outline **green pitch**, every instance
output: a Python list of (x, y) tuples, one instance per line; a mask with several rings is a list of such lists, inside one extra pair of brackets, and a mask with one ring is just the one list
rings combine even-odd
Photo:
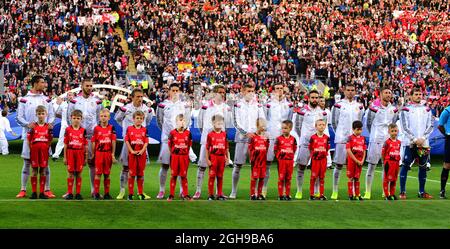
[[(177, 201), (169, 202), (155, 198), (159, 190), (159, 167), (152, 156), (152, 163), (146, 170), (144, 191), (154, 199), (146, 201), (130, 200), (95, 201), (90, 198), (89, 174), (87, 169), (83, 173), (82, 195), (86, 198), (82, 201), (65, 201), (61, 197), (66, 191), (66, 172), (61, 159), (56, 162), (50, 161), (52, 191), (57, 195), (57, 199), (41, 200), (16, 199), (15, 195), (19, 192), (22, 161), (18, 154), (0, 156), (0, 228), (266, 228), (411, 228), (450, 228), (450, 200), (439, 200), (440, 176), (442, 165), (442, 158), (434, 158), (432, 162), (432, 170), (428, 172), (427, 191), (436, 198), (432, 200), (419, 200), (416, 193), (418, 188), (417, 166), (410, 171), (407, 184), (408, 200), (386, 201), (382, 199), (381, 168), (378, 168), (374, 182), (372, 196), (373, 200), (360, 202), (346, 200), (347, 192), (347, 179), (343, 170), (341, 174), (339, 201), (310, 201), (304, 198), (309, 196), (309, 182), (310, 170), (306, 174), (303, 191), (304, 200), (276, 201), (277, 193), (276, 167), (272, 168), (267, 201), (249, 201), (250, 167), (242, 168), (237, 200), (217, 201), (207, 201), (207, 176), (205, 175), (202, 196), (203, 200), (193, 201)], [(121, 165), (113, 165), (111, 177), (111, 194), (115, 197), (118, 192)], [(196, 176), (196, 167), (191, 165), (188, 178), (191, 196), (195, 192)], [(231, 189), (231, 168), (226, 168), (224, 176), (224, 192), (228, 195)], [(332, 170), (328, 170), (325, 182), (325, 196), (330, 197), (332, 184)], [(292, 183), (292, 195), (296, 194), (295, 168)], [(364, 190), (364, 176), (360, 187)], [(28, 195), (32, 194), (29, 182)], [(152, 146), (152, 151), (157, 150), (157, 146)], [(167, 182), (166, 194), (169, 191)], [(177, 194), (180, 189), (177, 184)]]

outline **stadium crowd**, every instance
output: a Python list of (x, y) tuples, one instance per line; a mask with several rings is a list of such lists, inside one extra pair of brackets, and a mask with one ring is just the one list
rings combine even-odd
[[(356, 83), (359, 92), (358, 99), (367, 108), (372, 101), (378, 97), (382, 86), (390, 86), (395, 94), (395, 104), (403, 104), (407, 92), (414, 85), (420, 86), (428, 98), (429, 106), (436, 110), (436, 116), (449, 102), (450, 22), (448, 16), (448, 2), (441, 0), (413, 1), (343, 1), (333, 0), (311, 1), (128, 1), (71, 1), (64, 3), (52, 0), (22, 2), (12, 1), (3, 4), (0, 14), (0, 55), (5, 65), (6, 92), (2, 98), (2, 106), (17, 107), (17, 98), (26, 94), (30, 87), (28, 82), (32, 74), (45, 72), (48, 94), (53, 98), (79, 85), (82, 75), (91, 75), (97, 83), (124, 85), (120, 77), (127, 68), (129, 60), (119, 42), (125, 38), (134, 57), (138, 71), (150, 74), (155, 82), (145, 94), (157, 104), (163, 100), (169, 83), (180, 82), (184, 91), (192, 96), (196, 84), (202, 85), (206, 93), (212, 83), (225, 83), (231, 96), (237, 93), (244, 82), (256, 84), (260, 98), (264, 99), (274, 82), (283, 82), (290, 91), (290, 99), (297, 105), (302, 102), (306, 92), (315, 86), (318, 79), (327, 86), (324, 94), (330, 107), (334, 102), (335, 95), (343, 95), (343, 85), (347, 82)], [(105, 13), (117, 11), (117, 20), (108, 19)], [(118, 25), (126, 32), (123, 38), (115, 31)]]

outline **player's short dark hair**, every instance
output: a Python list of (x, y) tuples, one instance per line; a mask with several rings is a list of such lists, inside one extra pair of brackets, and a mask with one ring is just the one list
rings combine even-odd
[(358, 129), (363, 128), (363, 123), (361, 121), (357, 120), (353, 122), (352, 125), (352, 129)]
[(168, 89), (170, 90), (174, 87), (180, 88), (179, 84), (177, 83), (174, 83), (170, 84)]
[(282, 124), (286, 125), (291, 128), (293, 127), (293, 122), (290, 120), (286, 120), (282, 121)]
[(390, 130), (391, 129), (398, 128), (397, 124), (393, 123), (391, 123), (390, 125), (389, 123), (388, 129)]
[(8, 113), (7, 110), (2, 110), (1, 114), (2, 114), (3, 117), (6, 117)]
[(243, 88), (243, 90), (247, 88), (255, 88), (255, 86), (254, 85), (249, 83), (245, 83), (243, 86), (242, 90)]
[(213, 87), (213, 91), (214, 93), (218, 93), (219, 89), (223, 89), (226, 90), (225, 86), (221, 84), (218, 84)]
[(138, 117), (136, 116), (144, 117), (145, 116), (144, 112), (143, 112), (139, 110), (137, 112), (136, 110), (133, 114), (133, 118)]
[(382, 87), (380, 93), (386, 90), (392, 91), (391, 88), (390, 88), (386, 86), (384, 87)]
[(278, 85), (282, 85), (284, 88), (284, 84), (280, 81), (276, 81), (278, 82), (274, 82), (272, 85), (273, 88)]
[(47, 112), (47, 108), (45, 106), (41, 105), (39, 105), (38, 107), (37, 105), (35, 112), (38, 113), (43, 112)]
[(211, 119), (212, 119), (212, 122), (219, 121), (224, 121), (224, 117), (222, 115), (218, 114), (214, 115), (213, 115)]
[(82, 119), (83, 115), (83, 114), (81, 110), (75, 109), (77, 110), (73, 110), (71, 113), (71, 118), (72, 116), (77, 117), (81, 117)]
[(422, 93), (422, 90), (420, 88), (416, 87), (414, 87), (411, 92), (411, 96), (412, 95), (416, 92)]
[(143, 95), (143, 90), (140, 88), (134, 88), (131, 93), (131, 97), (134, 97), (136, 93), (142, 93)]
[(315, 93), (316, 94), (320, 95), (320, 93), (316, 90), (314, 89), (308, 92), (310, 93), (307, 95), (311, 96), (310, 95)]
[(36, 75), (32, 77), (30, 81), (31, 85), (33, 86), (37, 83), (42, 79), (43, 79), (45, 78), (41, 75)]
[(351, 87), (356, 88), (354, 84), (352, 83), (348, 83), (346, 84), (345, 84), (344, 88)]

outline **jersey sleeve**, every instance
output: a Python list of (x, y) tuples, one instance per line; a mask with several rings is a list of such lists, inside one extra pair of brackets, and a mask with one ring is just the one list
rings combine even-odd
[(310, 152), (312, 152), (314, 148), (314, 136), (310, 136), (312, 137), (310, 138), (308, 147)]
[(88, 144), (87, 135), (86, 129), (84, 129), (83, 134), (83, 141), (84, 145), (87, 145)]
[(275, 140), (274, 145), (274, 153), (276, 156), (276, 153), (279, 149), (279, 140), (278, 136)]
[(224, 132), (225, 140), (225, 149), (228, 150), (229, 148), (229, 144), (227, 138), (226, 132)]
[(346, 144), (346, 149), (350, 149), (354, 146), (352, 146), (353, 141), (352, 136), (349, 136), (349, 137)]
[(170, 149), (171, 152), (172, 150), (174, 145), (173, 138), (173, 132), (172, 130), (169, 134), (168, 141), (168, 145)]
[(27, 124), (31, 123), (27, 121), (25, 115), (26, 104), (27, 100), (24, 98), (20, 98), (17, 110), (16, 121), (20, 126), (25, 127), (29, 125)]
[(49, 124), (48, 127), (48, 140), (50, 145), (53, 139), (53, 126), (52, 128)]
[(296, 152), (298, 147), (297, 141), (295, 137), (293, 137), (293, 148), (294, 156)]
[(254, 147), (254, 137), (250, 138), (250, 140), (248, 144), (248, 149), (251, 155), (252, 151), (253, 153)]
[(111, 139), (112, 141), (116, 141), (117, 139), (116, 131), (114, 126), (112, 124), (111, 126)]
[(192, 142), (193, 144), (192, 139), (192, 135), (190, 131), (188, 134), (188, 139), (189, 147), (192, 147)]
[(211, 143), (211, 134), (210, 132), (207, 136), (206, 146), (206, 150), (209, 151), (210, 151)]
[[(450, 116), (450, 112), (449, 108), (446, 108), (442, 113), (439, 119), (439, 126), (445, 127), (445, 126), (447, 123)], [(446, 132), (448, 132), (447, 130)]]
[(124, 141), (127, 142), (127, 141), (130, 142), (129, 131), (129, 127), (128, 127), (125, 134)]
[(327, 148), (326, 149), (328, 154), (328, 150), (329, 151), (331, 147), (330, 142), (330, 137), (327, 136)]
[(64, 144), (66, 144), (67, 146), (69, 139), (70, 127), (66, 127), (64, 135)]
[(386, 153), (388, 152), (389, 147), (389, 143), (386, 141), (383, 146), (382, 149), (382, 150), (381, 154), (384, 159), (386, 157)]
[(97, 135), (98, 131), (97, 126), (94, 128), (93, 136), (92, 134), (91, 142), (97, 142)]
[(31, 144), (33, 137), (34, 131), (34, 127), (32, 130), (31, 128), (29, 132), (27, 132), (27, 139), (29, 143), (30, 144)]
[(147, 132), (147, 128), (145, 127), (144, 126), (144, 130), (145, 134), (144, 132), (145, 136), (144, 134), (144, 140), (145, 144), (148, 144), (149, 142), (149, 137)]

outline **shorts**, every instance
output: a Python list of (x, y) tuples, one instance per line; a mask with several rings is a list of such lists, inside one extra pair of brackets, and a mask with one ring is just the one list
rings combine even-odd
[(170, 163), (171, 173), (172, 176), (178, 176), (185, 177), (187, 176), (187, 172), (189, 165), (189, 155), (180, 155), (172, 154)]
[(31, 164), (32, 168), (36, 168), (40, 167), (43, 168), (48, 167), (49, 152), (48, 145), (49, 144), (45, 143), (39, 142), (41, 143), (36, 143), (31, 146), (30, 157)]
[(169, 165), (170, 163), (170, 149), (167, 142), (162, 142), (161, 145), (160, 151), (157, 162), (162, 164)]
[(388, 181), (396, 181), (398, 177), (399, 169), (399, 162), (397, 161), (388, 161), (384, 163), (384, 179)]
[(362, 166), (358, 166), (349, 156), (348, 158), (347, 169), (346, 174), (347, 172), (347, 176), (349, 179), (356, 178), (354, 179), (359, 179), (361, 174), (362, 168)]
[(382, 143), (370, 142), (369, 144), (366, 162), (376, 165), (378, 164), (381, 158), (381, 156), (382, 148), (384, 144)]
[(236, 145), (235, 149), (234, 162), (235, 165), (241, 165), (245, 164), (247, 159), (248, 153), (248, 143), (246, 142), (237, 142)]
[(266, 166), (252, 166), (251, 169), (251, 178), (265, 178), (266, 176)]
[(309, 149), (307, 145), (300, 145), (297, 154), (297, 163), (304, 166), (308, 165), (308, 164), (310, 157), (310, 153)]
[(112, 156), (111, 152), (107, 152), (97, 151), (96, 150), (94, 159), (95, 163), (95, 173), (96, 175), (100, 175), (104, 174), (105, 175), (109, 175), (111, 170), (112, 162)]
[(144, 172), (146, 164), (146, 154), (142, 155), (136, 155), (129, 153), (128, 158), (129, 166), (128, 164), (129, 170), (129, 174), (131, 177), (140, 176), (138, 177), (144, 176)]
[(67, 149), (67, 164), (68, 172), (72, 173), (75, 172), (82, 172), (83, 167), (85, 162), (85, 153), (84, 149), (76, 149), (78, 150), (72, 149)]
[(335, 149), (334, 155), (333, 162), (338, 165), (343, 165), (347, 164), (347, 157), (346, 144), (340, 143), (338, 144), (336, 144)]
[(327, 167), (327, 157), (320, 159), (315, 159), (311, 160), (311, 177), (314, 178), (319, 178), (323, 179), (325, 176), (326, 171)]
[(267, 153), (267, 161), (270, 162), (274, 161), (275, 157), (274, 148), (275, 143), (275, 139), (270, 139), (269, 142), (269, 147)]
[(288, 180), (289, 182), (292, 178), (292, 177), (294, 162), (293, 160), (278, 160), (278, 180), (281, 181)]
[(198, 166), (204, 168), (208, 167), (206, 159), (206, 144), (201, 144), (200, 151), (199, 155)]
[(209, 169), (209, 177), (223, 177), (223, 175), (226, 163), (225, 159), (225, 155), (215, 155), (211, 154), (210, 156), (211, 166)]
[(450, 135), (447, 135), (445, 139), (444, 160), (445, 163), (450, 163)]

